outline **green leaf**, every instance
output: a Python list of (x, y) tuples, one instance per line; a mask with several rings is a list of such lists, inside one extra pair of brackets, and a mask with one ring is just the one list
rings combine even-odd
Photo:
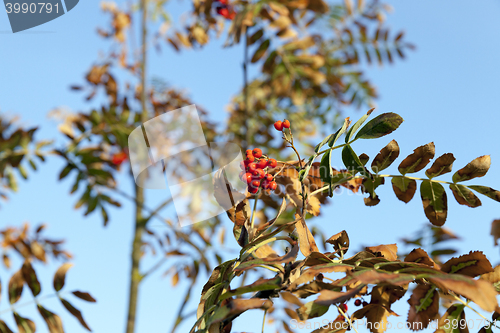
[(491, 159), (489, 155), (485, 155), (475, 159), (469, 163), (463, 168), (459, 170), (454, 174), (452, 179), (454, 183), (464, 181), (483, 176), (487, 173), (491, 164)]
[(261, 43), (259, 47), (255, 52), (251, 60), (252, 63), (254, 63), (261, 59), (263, 57), (270, 45), (270, 41), (271, 40), (267, 39)]
[(333, 176), (333, 171), (331, 165), (331, 150), (329, 150), (323, 155), (321, 160), (319, 173), (322, 181), (328, 184), (330, 184)]
[(329, 306), (322, 305), (318, 304), (313, 301), (311, 301), (296, 310), (298, 315), (301, 320), (306, 320), (324, 315), (328, 310)]
[(350, 145), (345, 145), (342, 151), (342, 160), (348, 171), (354, 175), (358, 172), (360, 172), (364, 175), (371, 175), (367, 169), (366, 169), (361, 161)]
[(304, 169), (300, 170), (299, 173), (299, 181), (302, 183), (309, 173), (310, 169), (311, 168), (314, 161), (314, 160), (318, 155), (314, 154), (316, 155), (311, 156), (308, 161)]
[(60, 172), (59, 176), (59, 180), (61, 180), (65, 178), (74, 168), (74, 166), (70, 164), (69, 164)]
[(469, 207), (474, 208), (480, 206), (481, 206), (481, 202), (479, 198), (470, 190), (465, 186), (464, 185), (456, 184), (451, 184), (450, 187), (455, 198), (459, 204), (468, 206)]
[(25, 281), (28, 286), (32, 292), (33, 296), (37, 296), (41, 291), (41, 285), (33, 268), (31, 264), (27, 260), (23, 265), (21, 269), (22, 274)]
[(341, 135), (344, 134), (348, 127), (350, 126), (351, 122), (349, 117), (348, 117), (344, 119), (344, 121), (343, 126), (335, 133), (331, 136), (329, 141), (328, 142), (329, 147), (333, 147)]
[(428, 180), (424, 180), (421, 184), (420, 189), (421, 196), (424, 208), (425, 214), (431, 223), (437, 226), (441, 226), (445, 223), (447, 216), (447, 198), (446, 193), (444, 187), (440, 183), (434, 182)]
[(346, 134), (345, 141), (346, 143), (350, 142), (355, 133), (359, 128), (366, 120), (372, 112), (373, 112), (374, 108), (372, 108), (353, 125)]
[(438, 323), (438, 327), (440, 332), (447, 333), (463, 333), (468, 332), (467, 323), (465, 317), (464, 309), (465, 305), (463, 304), (455, 304), (450, 307), (447, 310), (444, 314), (440, 319)]
[(402, 117), (395, 113), (385, 113), (376, 117), (367, 123), (364, 127), (360, 129), (355, 138), (356, 139), (373, 139), (381, 137), (391, 133), (398, 128), (403, 121)]

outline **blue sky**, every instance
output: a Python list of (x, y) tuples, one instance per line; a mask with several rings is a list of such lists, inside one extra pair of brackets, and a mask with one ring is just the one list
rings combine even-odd
[[(500, 1), (486, 0), (478, 4), (467, 1), (442, 2), (428, 1), (392, 2), (396, 11), (388, 17), (389, 27), (406, 30), (406, 38), (418, 47), (403, 61), (381, 68), (374, 66), (368, 67), (368, 75), (379, 90), (381, 98), (377, 102), (377, 112), (397, 112), (406, 120), (397, 132), (381, 139), (356, 142), (355, 150), (373, 156), (392, 139), (396, 139), (401, 147), (401, 159), (419, 146), (434, 141), (437, 156), (450, 151), (456, 156), (455, 171), (476, 157), (486, 154), (492, 154), (492, 165), (488, 174), (473, 183), (500, 189), (500, 152), (497, 139), (500, 120), (498, 101), (500, 69), (498, 58), (500, 47)], [(68, 274), (66, 290), (81, 289), (90, 291), (98, 300), (97, 305), (74, 301), (94, 332), (124, 332), (125, 319), (129, 245), (132, 236), (131, 207), (111, 211), (111, 223), (104, 229), (98, 216), (83, 217), (81, 212), (72, 209), (77, 197), (68, 195), (71, 183), (55, 181), (63, 165), (52, 158), (30, 177), (0, 210), (0, 226), (43, 222), (49, 225), (46, 235), (67, 240), (67, 247), (74, 255), (74, 266)], [(81, 1), (71, 12), (50, 23), (12, 35), (5, 12), (0, 13), (0, 113), (7, 115), (20, 115), (22, 124), (42, 126), (37, 138), (60, 138), (56, 131), (56, 123), (47, 118), (47, 113), (56, 107), (66, 106), (75, 111), (89, 109), (81, 95), (70, 91), (69, 85), (82, 82), (84, 75), (100, 51), (107, 51), (107, 46), (95, 33), (97, 26), (105, 26), (107, 18), (101, 14), (97, 1)], [(230, 98), (241, 86), (241, 47), (222, 50), (223, 40), (218, 40), (200, 51), (184, 51), (178, 54), (165, 47), (160, 55), (152, 52), (149, 77), (159, 77), (174, 85), (188, 89), (193, 99), (211, 112), (212, 119), (223, 120), (226, 115), (224, 109)], [(363, 246), (392, 243), (417, 230), (427, 223), (418, 197), (406, 205), (395, 198), (390, 185), (386, 184), (378, 192), (382, 202), (376, 207), (365, 207), (360, 196), (334, 196), (333, 204), (323, 207), (323, 214), (313, 222), (330, 235), (345, 229), (350, 237), (352, 250)], [(483, 207), (473, 209), (458, 205), (448, 190), (449, 208), (447, 226), (462, 237), (462, 242), (457, 244), (463, 254), (473, 250), (483, 250), (494, 265), (499, 263), (498, 248), (493, 247), (493, 239), (489, 234), (491, 221), (500, 217), (500, 205), (482, 196)], [(138, 327), (137, 332), (168, 331), (182, 295), (179, 289), (172, 289), (170, 281), (157, 274), (148, 279), (141, 288)], [(233, 328), (237, 331), (260, 331), (262, 313), (256, 311), (237, 320)], [(65, 314), (63, 320), (67, 333), (84, 332), (76, 320)], [(38, 270), (44, 286), (50, 287), (55, 264)], [(41, 302), (56, 313), (65, 313), (55, 298)], [(402, 316), (396, 320), (406, 319), (407, 304), (402, 302), (395, 310)], [(21, 314), (33, 317), (33, 305), (20, 309)], [(8, 309), (4, 287), (0, 311)], [(363, 113), (349, 110), (346, 115), (356, 119)], [(36, 319), (40, 332), (47, 332), (45, 324)], [(0, 278), (5, 286), (8, 275), (2, 271)], [(228, 238), (228, 246), (236, 248), (235, 242)], [(336, 311), (332, 310), (326, 315), (333, 319)], [(178, 11), (178, 2), (173, 2), (174, 12)], [(130, 184), (124, 183), (123, 187), (129, 190)], [(184, 333), (190, 326), (178, 330)], [(388, 170), (395, 173), (396, 165)], [(1, 319), (10, 315), (1, 313)], [(41, 294), (50, 294), (50, 289)]]

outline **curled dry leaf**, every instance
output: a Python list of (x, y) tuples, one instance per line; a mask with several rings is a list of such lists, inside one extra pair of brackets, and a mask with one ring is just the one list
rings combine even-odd
[(88, 331), (92, 331), (87, 324), (83, 318), (82, 312), (77, 309), (70, 303), (66, 300), (65, 299), (61, 299), (61, 301), (64, 307), (74, 316), (75, 316), (82, 326), (88, 330)]
[(407, 262), (412, 262), (419, 263), (430, 266), (430, 267), (434, 267), (438, 266), (436, 264), (423, 249), (419, 248), (415, 249), (414, 249), (405, 257), (404, 261)]
[(393, 261), (397, 260), (397, 245), (395, 244), (390, 244), (386, 245), (382, 245), (370, 247), (366, 247), (366, 250), (374, 254), (381, 253), (379, 254), (388, 260)]
[(336, 252), (342, 251), (346, 253), (349, 247), (349, 238), (347, 232), (344, 230), (332, 236), (327, 240), (326, 239), (326, 243), (332, 244)]

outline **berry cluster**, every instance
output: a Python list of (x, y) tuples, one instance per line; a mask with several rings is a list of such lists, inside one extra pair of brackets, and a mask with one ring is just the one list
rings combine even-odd
[(229, 20), (233, 20), (236, 14), (236, 13), (233, 8), (228, 2), (228, 0), (215, 0), (214, 2), (218, 3), (216, 9), (217, 14), (218, 14)]
[(282, 121), (277, 120), (274, 124), (275, 129), (279, 131), (283, 131), (284, 128), (290, 128), (290, 124), (289, 120), (286, 119)]
[(276, 190), (278, 184), (274, 181), (274, 177), (270, 174), (266, 173), (267, 168), (275, 168), (278, 162), (274, 159), (270, 159), (264, 156), (264, 158), (261, 149), (255, 148), (256, 149), (246, 151), (246, 158), (240, 165), (242, 170), (240, 174), (240, 179), (248, 185), (248, 192), (254, 194), (258, 192), (260, 187), (268, 192)]

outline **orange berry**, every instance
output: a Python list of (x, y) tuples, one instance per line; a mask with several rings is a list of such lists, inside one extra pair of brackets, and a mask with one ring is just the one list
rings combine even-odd
[(253, 162), (255, 161), (255, 157), (252, 155), (247, 155), (246, 158), (248, 161)]
[(261, 169), (256, 169), (253, 173), (254, 177), (259, 179), (263, 179), (265, 176), (265, 172)]
[(115, 165), (121, 165), (128, 157), (126, 153), (123, 151), (113, 155), (112, 158), (112, 163)]
[(274, 191), (274, 189), (275, 191), (277, 187), (277, 183), (275, 181), (271, 181), (268, 187), (269, 189)]
[(248, 170), (251, 172), (255, 172), (253, 171), (257, 170), (257, 166), (256, 163), (255, 163), (251, 162), (253, 163), (248, 164)]
[(252, 150), (248, 149), (247, 149), (245, 153), (246, 153), (247, 156), (252, 155), (253, 155), (252, 152)]
[(282, 123), (283, 128), (290, 128), (290, 124), (289, 120), (285, 119)]
[(268, 166), (272, 168), (275, 168), (277, 165), (277, 161), (274, 159), (269, 159), (267, 162)]
[(265, 179), (269, 182), (273, 181), (273, 176), (270, 174), (266, 174), (265, 177)]
[(244, 182), (248, 184), (252, 181), (253, 177), (252, 174), (247, 172), (248, 173), (246, 173), (239, 178)]
[(252, 153), (255, 158), (260, 158), (262, 155), (262, 150), (260, 148), (257, 148), (253, 149)]
[(283, 130), (283, 126), (282, 122), (278, 120), (278, 122), (277, 120), (274, 124), (275, 129), (279, 131), (282, 131)]
[(260, 181), (256, 180), (254, 180), (251, 182), (251, 186), (254, 187), (259, 187), (260, 185)]
[(257, 168), (262, 169), (264, 169), (267, 165), (268, 164), (266, 160), (265, 159), (261, 159), (255, 164), (257, 164)]

